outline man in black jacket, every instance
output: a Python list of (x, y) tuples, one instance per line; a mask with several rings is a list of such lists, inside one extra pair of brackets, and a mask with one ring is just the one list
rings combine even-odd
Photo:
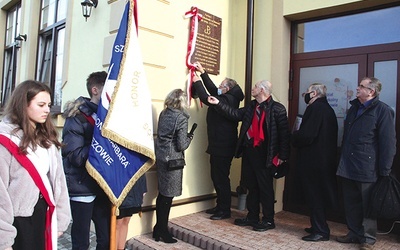
[(93, 135), (94, 126), (94, 122), (103, 87), (106, 81), (107, 73), (104, 71), (100, 72), (93, 72), (87, 79), (87, 88), (90, 98), (80, 97), (74, 101), (67, 104), (63, 115), (66, 119), (63, 130), (62, 138), (65, 145), (62, 149), (63, 164), (69, 193), (72, 216), (73, 220), (71, 230), (72, 246), (72, 250), (89, 249), (90, 225), (92, 219), (95, 227), (97, 242), (96, 249), (101, 249), (108, 250), (110, 242), (110, 226), (111, 204), (109, 200), (93, 178), (88, 173), (85, 167)]
[[(229, 118), (238, 121), (242, 121), (239, 137), (235, 152), (235, 157), (243, 157), (242, 174), (242, 182), (249, 192), (246, 200), (248, 212), (247, 217), (235, 220), (235, 224), (241, 226), (252, 226), (254, 231), (264, 231), (275, 228), (274, 217), (274, 201), (273, 176), (277, 170), (275, 164), (278, 166), (285, 161), (289, 159), (290, 148), (289, 143), (290, 136), (287, 115), (285, 107), (280, 103), (274, 101), (271, 95), (272, 91), (272, 85), (269, 81), (263, 80), (256, 83), (252, 89), (251, 93), (254, 98), (249, 104), (242, 108), (238, 109), (234, 109), (221, 102), (216, 98), (211, 96), (207, 99), (210, 104), (216, 104), (215, 108)], [(263, 218), (259, 219), (260, 207), (261, 202)]]
[[(210, 155), (211, 177), (215, 189), (217, 194), (217, 203), (216, 207), (205, 211), (212, 215), (209, 219), (216, 220), (230, 218), (231, 214), (231, 188), (229, 179), (231, 162), (234, 155), (234, 151), (237, 140), (237, 130), (238, 122), (229, 119), (220, 114), (211, 105), (207, 112), (207, 119), (208, 147), (206, 152)], [(234, 79), (225, 78), (217, 88), (203, 68), (201, 64), (197, 62), (197, 70), (200, 71), (204, 86), (199, 77), (195, 76), (193, 86), (196, 93), (200, 99), (204, 104), (209, 105), (207, 99), (208, 95), (205, 89), (219, 100), (233, 108), (237, 109), (244, 96), (243, 92)]]
[(337, 206), (338, 202), (337, 195), (336, 170), (337, 166), (337, 148), (338, 126), (337, 119), (334, 110), (329, 104), (326, 97), (327, 89), (325, 85), (318, 83), (314, 83), (309, 86), (304, 97), (307, 107), (304, 113), (299, 130), (294, 132), (292, 136), (292, 145), (298, 149), (297, 153), (296, 178), (299, 177), (305, 196), (307, 204), (310, 209), (310, 218), (311, 228), (305, 228), (310, 235), (304, 236), (302, 239), (306, 241), (327, 241), (330, 237), (330, 230), (326, 220), (326, 210)]
[(395, 113), (393, 109), (378, 99), (382, 88), (382, 84), (379, 79), (372, 77), (364, 77), (357, 88), (356, 98), (350, 102), (351, 106), (347, 113), (344, 125), (344, 130), (341, 154), (337, 171), (337, 175), (341, 177), (345, 213), (347, 226), (349, 231), (346, 235), (338, 237), (336, 240), (342, 243), (361, 243), (360, 249), (372, 249), (376, 241), (377, 227), (377, 223), (376, 219), (367, 217), (367, 213), (372, 189), (379, 178), (381, 178), (390, 174), (396, 150)]

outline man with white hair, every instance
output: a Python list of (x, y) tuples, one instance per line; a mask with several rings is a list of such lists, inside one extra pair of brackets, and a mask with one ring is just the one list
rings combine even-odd
[(301, 238), (306, 241), (328, 241), (330, 237), (330, 230), (326, 220), (326, 210), (337, 206), (338, 202), (337, 195), (336, 170), (337, 166), (337, 149), (338, 127), (337, 119), (334, 111), (327, 101), (326, 93), (327, 89), (326, 86), (320, 83), (314, 83), (309, 86), (304, 96), (304, 100), (307, 105), (299, 130), (294, 132), (292, 136), (292, 145), (298, 149), (297, 153), (296, 176), (300, 181), (301, 187), (304, 192), (306, 202), (310, 210), (310, 219), (311, 227), (304, 230), (310, 234)]
[[(250, 92), (254, 98), (249, 104), (242, 108), (238, 109), (234, 109), (218, 100), (217, 98), (210, 96), (207, 101), (211, 104), (216, 104), (215, 108), (229, 118), (238, 121), (242, 121), (239, 137), (235, 152), (235, 157), (243, 157), (242, 174), (242, 180), (243, 184), (248, 190), (247, 201), (246, 199), (248, 213), (245, 218), (236, 219), (234, 223), (239, 226), (252, 226), (253, 230), (258, 231), (264, 231), (275, 228), (274, 217), (274, 205), (275, 201), (273, 185), (273, 176), (277, 168), (274, 164), (279, 165), (283, 162), (289, 159), (290, 150), (289, 141), (289, 128), (287, 114), (285, 107), (280, 103), (273, 100), (272, 95), (272, 85), (269, 81), (263, 80), (256, 83)], [(262, 206), (262, 218), (260, 221), (260, 202)]]

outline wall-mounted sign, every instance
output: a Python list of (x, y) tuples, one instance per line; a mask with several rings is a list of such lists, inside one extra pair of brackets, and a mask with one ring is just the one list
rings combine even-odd
[(195, 51), (191, 59), (191, 63), (198, 61), (202, 64), (203, 68), (210, 74), (218, 75), (220, 70), (220, 59), (221, 37), (222, 19), (213, 15), (202, 10), (198, 9), (199, 14), (203, 16), (199, 23), (196, 43), (195, 47)]

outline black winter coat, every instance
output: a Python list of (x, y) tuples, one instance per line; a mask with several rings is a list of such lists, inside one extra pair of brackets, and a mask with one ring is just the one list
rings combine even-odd
[(71, 197), (76, 196), (86, 196), (99, 194), (101, 189), (93, 178), (88, 173), (85, 166), (87, 159), (93, 135), (93, 126), (86, 119), (83, 113), (90, 116), (97, 111), (97, 105), (93, 103), (87, 98), (83, 97), (80, 97), (73, 102), (68, 103), (65, 111), (64, 112), (65, 122), (62, 135), (62, 139), (64, 145), (61, 150), (63, 159), (63, 165), (67, 183), (69, 194)]
[[(275, 102), (271, 96), (267, 101), (262, 103), (261, 108), (266, 112), (266, 116), (264, 126), (264, 132), (266, 136), (266, 147), (267, 153), (266, 168), (272, 168), (272, 160), (278, 153), (281, 160), (288, 160), (290, 155), (290, 138), (289, 127), (286, 109), (281, 103)], [(235, 152), (235, 157), (239, 158), (242, 156), (243, 148), (246, 144), (247, 139), (246, 134), (251, 125), (254, 112), (257, 102), (256, 100), (252, 100), (249, 104), (242, 108), (238, 109), (233, 109), (227, 105), (221, 102), (216, 106), (217, 110), (226, 116), (237, 121), (242, 121), (238, 141)]]
[(352, 105), (346, 116), (344, 127), (344, 131), (341, 156), (338, 168), (337, 175), (349, 179), (361, 182), (376, 182), (379, 176), (387, 176), (390, 174), (394, 157), (396, 153), (396, 137), (394, 116), (394, 110), (383, 102), (379, 101), (379, 97), (375, 97), (370, 105), (356, 118), (356, 114), (361, 103), (356, 98), (349, 103)]
[(322, 97), (317, 99), (307, 107), (303, 116), (301, 125), (298, 131), (294, 132), (291, 138), (293, 147), (298, 148), (297, 159), (296, 176), (300, 178), (305, 194), (310, 206), (314, 207), (320, 204), (327, 208), (332, 207), (337, 205), (337, 184), (336, 180), (337, 158), (337, 146), (338, 128), (337, 119), (334, 111), (329, 104), (326, 97)]
[[(233, 157), (238, 136), (237, 125), (238, 127), (238, 122), (227, 118), (217, 112), (214, 106), (209, 104), (207, 100), (208, 95), (205, 90), (200, 80), (192, 84), (197, 94), (202, 102), (208, 106), (207, 116), (206, 118), (207, 124), (208, 144), (207, 153), (213, 155), (227, 157)], [(224, 94), (220, 95), (216, 94), (218, 89), (209, 77), (207, 73), (202, 73), (201, 77), (208, 92), (215, 97), (221, 102), (231, 107), (236, 109), (239, 107), (239, 103), (245, 98), (242, 90), (239, 85), (237, 85)]]

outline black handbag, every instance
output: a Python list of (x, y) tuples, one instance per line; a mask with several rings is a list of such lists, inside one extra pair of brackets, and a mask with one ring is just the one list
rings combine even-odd
[(400, 183), (392, 173), (388, 176), (384, 176), (379, 178), (377, 182), (373, 188), (370, 198), (370, 202), (367, 213), (368, 217), (376, 219), (376, 218), (389, 219), (400, 219)]
[(184, 159), (172, 159), (174, 160), (169, 160), (168, 163), (167, 169), (168, 171), (172, 171), (176, 170), (183, 169), (186, 164)]
[[(167, 169), (168, 171), (172, 171), (176, 170), (183, 169), (186, 164), (184, 158), (179, 158), (181, 159), (170, 159), (168, 160)], [(170, 145), (170, 153), (168, 157), (171, 157), (172, 153), (172, 147), (173, 149), (172, 141), (173, 143), (173, 138), (171, 138)], [(175, 122), (173, 135), (174, 135), (176, 130), (177, 120)]]

